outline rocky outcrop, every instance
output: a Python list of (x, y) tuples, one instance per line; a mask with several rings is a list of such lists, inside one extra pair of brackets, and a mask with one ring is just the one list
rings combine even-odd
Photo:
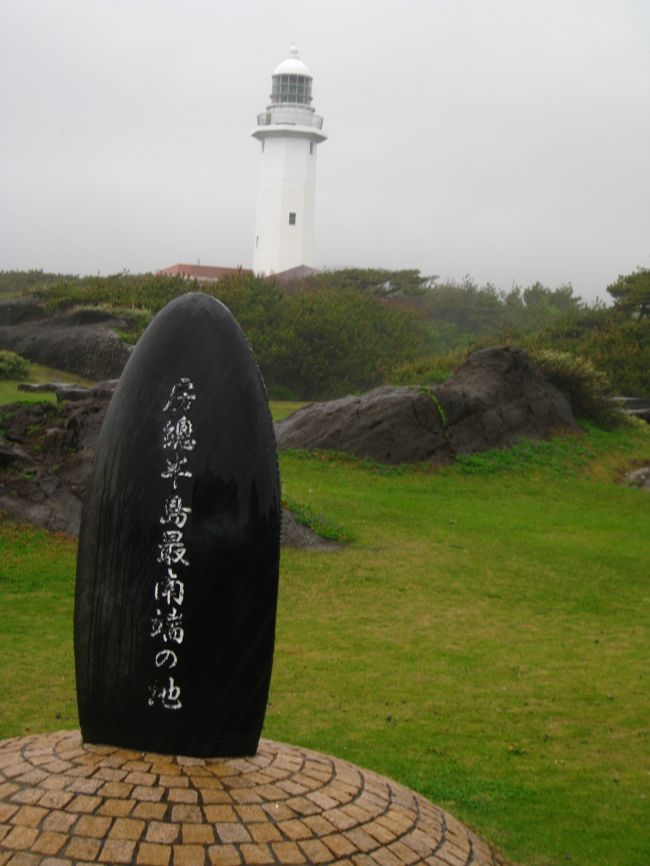
[(522, 350), (501, 346), (474, 353), (448, 382), (437, 388), (380, 388), (359, 397), (348, 397), (304, 407), (275, 426), (279, 448), (333, 449), (390, 464), (426, 461), (442, 463), (451, 461), (456, 454), (463, 454), (512, 445), (519, 438), (543, 439), (556, 430), (578, 430), (568, 400), (541, 375), (528, 355)]
[(90, 379), (105, 379), (119, 376), (129, 356), (130, 349), (112, 329), (125, 327), (125, 321), (101, 310), (80, 310), (69, 313), (48, 315), (38, 301), (33, 299), (0, 300), (0, 348), (12, 350), (32, 361), (61, 370), (69, 371)]
[(643, 466), (627, 473), (624, 478), (624, 482), (629, 486), (638, 488), (650, 492), (650, 466)]
[(0, 510), (14, 520), (30, 522), (39, 527), (72, 535), (78, 534), (81, 515), (81, 504), (91, 465), (95, 443), (100, 431), (107, 402), (95, 399), (76, 403), (66, 403), (60, 408), (51, 403), (15, 404), (0, 408), (0, 425), (4, 429), (5, 450), (12, 450), (15, 457), (0, 476)]
[[(0, 407), (0, 426), (5, 432), (0, 441), (0, 511), (15, 521), (31, 523), (41, 528), (74, 536), (79, 534), (83, 498), (90, 472), (94, 451), (110, 396), (117, 381), (99, 382), (94, 388), (69, 391), (66, 386), (50, 384), (37, 390), (55, 391), (62, 402), (59, 406), (50, 403), (16, 404)], [(282, 546), (316, 550), (336, 550), (340, 545), (324, 539), (296, 521), (291, 512), (282, 508)]]

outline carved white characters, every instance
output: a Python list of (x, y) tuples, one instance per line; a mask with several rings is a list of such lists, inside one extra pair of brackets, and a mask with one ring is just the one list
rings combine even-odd
[[(189, 378), (182, 377), (173, 386), (163, 409), (166, 418), (162, 433), (162, 444), (165, 451), (165, 465), (160, 477), (171, 482), (172, 491), (165, 497), (162, 516), (159, 521), (163, 528), (160, 542), (157, 546), (156, 562), (164, 567), (164, 572), (154, 585), (155, 613), (151, 619), (150, 637), (157, 640), (159, 647), (155, 655), (155, 665), (158, 670), (172, 670), (178, 663), (178, 652), (185, 636), (182, 607), (185, 596), (185, 582), (182, 578), (183, 572), (190, 564), (183, 532), (191, 515), (191, 508), (185, 505), (179, 487), (183, 479), (191, 479), (193, 475), (188, 454), (196, 448), (196, 441), (193, 437), (193, 426), (188, 414), (196, 398), (194, 385)], [(164, 679), (157, 679), (149, 688), (148, 705), (159, 703), (164, 709), (173, 710), (182, 709), (181, 687), (171, 675)]]

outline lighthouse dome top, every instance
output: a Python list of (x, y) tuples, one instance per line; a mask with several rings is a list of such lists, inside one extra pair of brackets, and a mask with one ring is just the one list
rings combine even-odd
[(299, 57), (297, 46), (292, 44), (289, 52), (289, 56), (278, 65), (273, 72), (273, 76), (282, 75), (295, 75), (312, 78), (312, 74), (307, 66)]

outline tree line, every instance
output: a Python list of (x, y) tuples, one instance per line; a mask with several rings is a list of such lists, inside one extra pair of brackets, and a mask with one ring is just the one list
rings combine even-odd
[(320, 400), (399, 380), (394, 370), (450, 369), (469, 351), (498, 341), (533, 348), (553, 348), (589, 359), (609, 376), (614, 391), (650, 396), (650, 270), (642, 268), (621, 277), (606, 289), (614, 304), (586, 304), (568, 284), (553, 289), (538, 283), (502, 291), (491, 285), (479, 286), (469, 276), (458, 283), (420, 274), (419, 270), (345, 269), (318, 273), (287, 286), (243, 272), (214, 283), (201, 284), (178, 277), (123, 273), (105, 277), (64, 276), (39, 272), (0, 272), (0, 297), (31, 295), (40, 298), (50, 313), (91, 306), (112, 310), (124, 320), (123, 337), (133, 343), (154, 314), (173, 298), (187, 291), (198, 290), (215, 296), (229, 307), (245, 331), (272, 395)]

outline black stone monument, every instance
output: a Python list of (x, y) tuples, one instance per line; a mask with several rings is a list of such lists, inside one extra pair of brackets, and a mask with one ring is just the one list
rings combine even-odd
[(192, 292), (174, 300), (159, 313), (143, 335), (126, 366), (108, 410), (97, 447), (82, 518), (78, 557), (75, 614), (75, 653), (79, 715), (84, 741), (149, 751), (205, 757), (255, 754), (261, 733), (271, 674), (277, 598), (281, 512), (275, 439), (262, 380), (243, 333), (226, 307), (211, 297)]

